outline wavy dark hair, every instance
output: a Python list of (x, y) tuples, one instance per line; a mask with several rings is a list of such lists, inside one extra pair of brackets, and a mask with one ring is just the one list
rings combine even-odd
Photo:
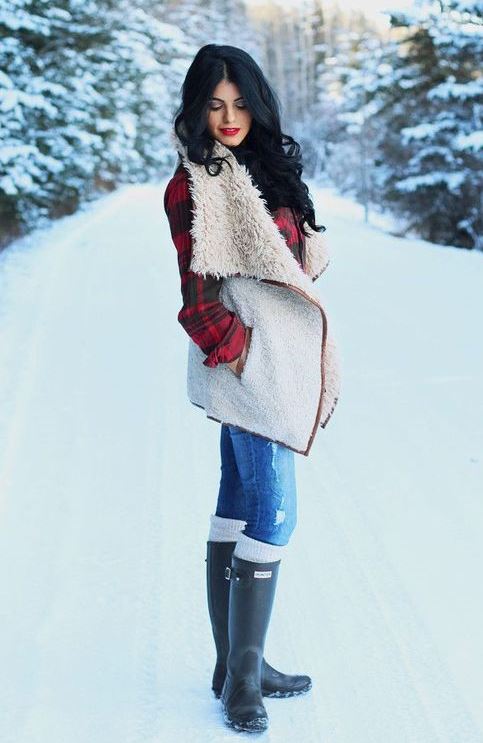
[(245, 165), (254, 183), (260, 190), (269, 210), (273, 211), (281, 206), (290, 206), (299, 213), (299, 223), (303, 233), (308, 236), (303, 223), (309, 224), (312, 229), (318, 232), (325, 230), (324, 225), (316, 226), (314, 208), (308, 188), (301, 178), (303, 169), (300, 145), (291, 136), (281, 132), (279, 99), (268, 82), (259, 66), (249, 54), (240, 48), (228, 45), (208, 44), (199, 49), (188, 70), (181, 89), (182, 102), (174, 117), (174, 130), (186, 149), (189, 160), (198, 164), (204, 164), (209, 175), (216, 176), (221, 172), (223, 162), (229, 164), (225, 157), (213, 157), (214, 140), (207, 127), (210, 100), (218, 83), (223, 80), (236, 84), (244, 98), (252, 117), (250, 129), (243, 143), (229, 148), (238, 161)]

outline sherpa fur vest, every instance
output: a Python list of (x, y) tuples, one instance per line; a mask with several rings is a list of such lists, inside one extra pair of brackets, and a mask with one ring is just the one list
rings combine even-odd
[(325, 428), (339, 397), (339, 367), (337, 350), (329, 332), (326, 314), (313, 290), (313, 280), (325, 270), (329, 260), (323, 236), (307, 227), (305, 273), (289, 249), (264, 200), (245, 166), (239, 163), (229, 149), (216, 139), (212, 155), (227, 157), (232, 167), (223, 162), (219, 176), (208, 176), (204, 165), (195, 164), (188, 159), (186, 149), (172, 129), (171, 137), (186, 169), (193, 206), (191, 270), (205, 276), (209, 274), (224, 278), (218, 299), (251, 329), (251, 338), (245, 363), (240, 377), (222, 362), (212, 369), (202, 363), (206, 356), (193, 340), (189, 338), (187, 381), (188, 397), (192, 403), (203, 408), (209, 418), (235, 426), (279, 443), (307, 456), (319, 427)]

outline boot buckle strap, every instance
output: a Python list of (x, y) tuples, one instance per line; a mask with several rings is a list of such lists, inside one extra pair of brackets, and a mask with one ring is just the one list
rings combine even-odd
[(240, 580), (240, 578), (231, 567), (227, 566), (226, 568), (225, 566), (225, 579), (230, 580), (233, 578), (236, 580)]

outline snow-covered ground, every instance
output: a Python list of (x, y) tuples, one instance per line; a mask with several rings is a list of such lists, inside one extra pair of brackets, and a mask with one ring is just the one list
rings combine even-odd
[[(180, 296), (176, 257), (162, 205), (164, 185), (128, 186), (8, 248), (0, 256), (0, 737), (3, 743), (187, 743), (218, 743), (239, 736), (226, 727), (210, 687), (214, 654), (205, 596), (205, 547), (210, 513), (214, 512), (219, 474), (219, 425), (187, 401), (185, 389), (187, 338), (177, 320)], [(309, 457), (296, 456), (300, 520), (282, 562), (265, 657), (283, 671), (311, 673), (314, 683), (310, 694), (294, 699), (266, 699), (271, 728), (259, 738), (282, 743), (472, 743), (483, 741), (483, 605), (481, 570), (483, 563), (483, 353), (480, 334), (483, 311), (483, 255), (395, 238), (362, 222), (362, 209), (327, 190), (315, 191), (319, 221), (327, 225), (332, 259), (326, 273), (315, 284), (324, 303), (342, 354), (342, 397), (327, 430), (320, 429)]]

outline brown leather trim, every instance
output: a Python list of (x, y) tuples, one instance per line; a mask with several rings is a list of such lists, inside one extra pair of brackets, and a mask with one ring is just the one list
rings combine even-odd
[(325, 428), (335, 409), (338, 401), (340, 397), (335, 397), (333, 405), (324, 422), (320, 424), (322, 428)]
[(236, 367), (236, 375), (240, 376), (245, 366), (249, 351), (250, 347), (252, 333), (252, 329), (250, 326), (246, 326), (246, 331), (244, 347), (238, 359)]
[[(321, 383), (318, 406), (315, 420), (306, 449), (302, 452), (306, 457), (310, 452), (320, 420), (322, 408), (323, 393), (325, 384), (324, 371), (324, 354), (326, 345), (327, 333), (327, 317), (321, 305), (314, 299), (301, 289), (293, 285), (273, 280), (261, 279), (262, 282), (284, 287), (290, 289), (303, 296), (309, 301), (319, 308), (322, 318), (323, 328), (323, 332), (320, 361), (321, 365)], [(328, 417), (324, 424), (328, 422)]]

